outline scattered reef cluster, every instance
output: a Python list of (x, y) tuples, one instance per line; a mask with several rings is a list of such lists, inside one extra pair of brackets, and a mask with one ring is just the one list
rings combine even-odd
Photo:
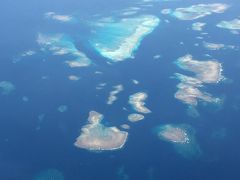
[[(36, 41), (39, 48), (38, 50), (30, 50), (20, 53), (22, 54), (12, 62), (17, 63), (21, 59), (38, 54), (43, 54), (49, 57), (56, 57), (62, 60), (65, 65), (69, 68), (74, 68), (78, 70), (100, 66), (98, 60), (94, 59), (98, 56), (105, 60), (105, 65), (114, 68), (120, 63), (126, 63), (136, 61), (135, 56), (142, 43), (152, 34), (156, 33), (159, 26), (164, 23), (171, 23), (171, 20), (178, 21), (191, 22), (189, 29), (195, 33), (201, 34), (195, 38), (201, 41), (194, 46), (202, 46), (208, 53), (223, 50), (239, 50), (239, 47), (221, 42), (217, 42), (204, 40), (205, 31), (209, 25), (204, 19), (212, 15), (216, 16), (225, 13), (232, 6), (222, 3), (197, 4), (185, 7), (179, 7), (174, 9), (166, 8), (161, 10), (159, 14), (153, 13), (153, 15), (143, 8), (152, 8), (146, 4), (159, 2), (146, 0), (133, 7), (126, 8), (111, 16), (96, 15), (84, 24), (90, 31), (84, 44), (86, 46), (78, 46), (79, 39), (66, 33), (38, 33)], [(74, 146), (81, 149), (98, 152), (116, 150), (123, 148), (126, 144), (129, 137), (131, 126), (137, 123), (144, 123), (154, 111), (148, 98), (151, 94), (143, 87), (139, 90), (128, 92), (125, 83), (98, 82), (96, 86), (96, 90), (101, 90), (109, 87), (105, 103), (109, 109), (117, 103), (124, 93), (129, 98), (123, 102), (127, 106), (122, 108), (127, 114), (125, 118), (126, 122), (119, 125), (110, 126), (104, 118), (103, 114), (90, 110), (87, 122), (80, 129), (80, 133), (76, 138)], [(224, 100), (217, 95), (209, 93), (208, 86), (212, 85), (216, 86), (225, 80), (223, 73), (223, 65), (220, 60), (213, 59), (210, 54), (205, 54), (204, 58), (189, 54), (183, 54), (174, 63), (180, 72), (174, 73), (174, 80), (178, 81), (176, 85), (176, 90), (174, 95), (176, 102), (180, 101), (187, 106), (188, 115), (195, 117), (201, 116), (197, 108), (199, 104), (206, 104), (221, 105)], [(163, 123), (156, 127), (153, 127), (154, 135), (163, 142), (171, 144), (178, 154), (186, 158), (197, 158), (201, 156), (202, 151), (197, 141), (196, 132), (193, 126), (182, 123), (171, 124)], [(231, 19), (224, 19), (213, 26), (220, 31), (224, 31), (228, 30), (233, 34), (239, 34), (240, 30), (240, 19), (239, 17)], [(44, 17), (49, 21), (59, 22), (62, 24), (75, 24), (79, 23), (78, 18), (72, 15), (60, 14), (53, 12), (45, 12)], [(35, 180), (48, 179), (54, 179), (63, 180), (64, 178), (61, 172), (55, 169), (50, 169), (40, 173), (34, 178)], [(3, 79), (0, 83), (0, 93), (4, 96), (11, 95), (16, 89), (14, 83)], [(73, 83), (81, 83), (82, 77), (77, 74), (78, 71), (74, 71), (66, 78)], [(69, 110), (70, 106), (61, 104), (55, 109), (62, 115), (66, 114)], [(131, 82), (134, 87), (141, 87), (141, 81), (131, 78)], [(160, 60), (163, 58), (160, 53), (152, 56), (154, 60)], [(38, 116), (39, 123), (43, 121), (45, 117), (44, 112)], [(88, 51), (84, 52), (84, 48), (97, 53), (92, 57)], [(29, 98), (23, 94), (22, 99), (25, 103), (29, 102)], [(102, 75), (104, 72), (95, 70), (94, 75)], [(214, 136), (225, 136), (224, 131)], [(123, 169), (119, 169), (119, 174), (123, 175)], [(168, 17), (169, 19), (162, 20), (162, 17)], [(43, 76), (42, 79), (47, 79), (47, 76)], [(184, 41), (179, 44), (184, 45)], [(40, 130), (40, 126), (35, 129)]]

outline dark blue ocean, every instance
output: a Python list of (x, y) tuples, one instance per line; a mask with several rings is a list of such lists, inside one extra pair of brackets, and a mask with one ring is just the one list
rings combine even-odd
[[(154, 15), (159, 18), (160, 22), (153, 32), (144, 37), (139, 46), (134, 52), (134, 59), (129, 59), (119, 62), (109, 64), (107, 59), (99, 54), (89, 43), (92, 30), (88, 23), (95, 22), (100, 17), (113, 17), (124, 8), (140, 6), (141, 0), (122, 0), (114, 1), (84, 0), (18, 1), (8, 0), (0, 3), (0, 20), (1, 24), (0, 33), (0, 81), (8, 81), (14, 84), (15, 89), (9, 94), (0, 94), (0, 180), (37, 180), (37, 176), (42, 173), (52, 171), (60, 173), (65, 180), (236, 180), (240, 179), (240, 146), (239, 142), (240, 132), (240, 55), (239, 50), (229, 48), (213, 51), (208, 50), (202, 46), (202, 41), (221, 43), (240, 47), (240, 35), (225, 29), (217, 28), (216, 24), (223, 20), (230, 20), (240, 17), (240, 0), (198, 0), (154, 1), (144, 2), (147, 8), (139, 13)], [(223, 102), (219, 105), (201, 103), (196, 107), (200, 116), (194, 117), (187, 113), (188, 106), (174, 97), (177, 90), (178, 79), (174, 78), (174, 73), (190, 74), (176, 66), (175, 60), (187, 54), (192, 54), (195, 59), (202, 60), (215, 59), (222, 64), (223, 74), (226, 79), (219, 84), (206, 84), (203, 89), (214, 96), (221, 98)], [(123, 124), (129, 124), (131, 129), (125, 130), (129, 133), (127, 141), (123, 148), (111, 151), (91, 151), (75, 147), (74, 142), (81, 132), (81, 128), (87, 123), (88, 113), (93, 110), (104, 115), (103, 125), (119, 127)], [(37, 39), (39, 33), (51, 34), (58, 33), (65, 33), (73, 40), (76, 47), (87, 55), (92, 61), (91, 66), (79, 68), (71, 68), (64, 63), (66, 56), (55, 56), (46, 51), (41, 51)], [(202, 150), (199, 158), (187, 158), (178, 153), (171, 143), (160, 140), (153, 129), (163, 124), (188, 124), (194, 129), (196, 142)], [(185, 21), (160, 13), (164, 9), (175, 9), (181, 7), (187, 7), (201, 3), (225, 3), (231, 6), (225, 13), (214, 13), (197, 20)], [(131, 123), (127, 120), (128, 114), (133, 112), (128, 103), (129, 96), (140, 91), (148, 94), (146, 105), (153, 112), (146, 115), (143, 121)], [(47, 12), (55, 12), (59, 14), (69, 14), (75, 17), (75, 22), (64, 23), (48, 19), (43, 15)], [(124, 90), (117, 95), (118, 99), (111, 105), (106, 104), (107, 98), (114, 85), (123, 84)], [(203, 22), (207, 24), (202, 32), (194, 31), (190, 28), (194, 22)], [(30, 49), (37, 52), (33, 55), (24, 57), (20, 55)], [(68, 79), (69, 74), (80, 77), (79, 81), (72, 81)], [(57, 108), (61, 105), (67, 105), (67, 111), (61, 113)], [(96, 89), (99, 83), (107, 83), (101, 91)], [(139, 84), (133, 84), (132, 79), (138, 80)], [(62, 180), (56, 176), (50, 175), (55, 180)], [(160, 59), (154, 59), (154, 55), (160, 55)], [(52, 179), (46, 176), (43, 180)], [(202, 36), (203, 40), (195, 37)]]

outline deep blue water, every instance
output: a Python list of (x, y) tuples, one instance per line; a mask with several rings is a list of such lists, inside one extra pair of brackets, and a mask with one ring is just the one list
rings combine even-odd
[[(209, 0), (158, 2), (153, 3), (153, 7), (146, 9), (143, 14), (153, 14), (161, 19), (160, 25), (150, 34), (144, 38), (139, 47), (135, 52), (135, 58), (110, 65), (106, 63), (106, 58), (102, 57), (87, 43), (90, 36), (90, 27), (85, 23), (98, 19), (92, 15), (99, 14), (103, 17), (115, 16), (115, 11), (134, 6), (138, 0), (101, 1), (96, 0), (82, 1), (71, 0), (65, 1), (40, 1), (36, 2), (25, 0), (2, 2), (0, 8), (0, 35), (1, 39), (0, 44), (1, 53), (0, 58), (0, 81), (10, 81), (17, 87), (10, 95), (0, 95), (0, 180), (31, 180), (39, 173), (45, 170), (54, 168), (61, 172), (67, 180), (121, 180), (125, 179), (136, 180), (234, 180), (240, 179), (239, 167), (240, 163), (239, 129), (240, 105), (240, 74), (239, 51), (230, 49), (214, 51), (205, 50), (201, 45), (202, 40), (195, 38), (199, 36), (203, 36), (205, 41), (214, 42), (239, 46), (240, 36), (214, 26), (221, 20), (230, 20), (240, 16), (239, 11), (240, 5), (238, 0), (220, 0), (216, 2), (230, 4), (231, 8), (222, 14), (215, 14), (193, 21), (181, 21), (170, 16), (161, 14), (161, 9), (170, 8), (185, 7), (200, 3), (214, 3)], [(217, 97), (222, 97), (224, 101), (220, 108), (212, 105), (201, 105), (197, 106), (200, 116), (194, 119), (186, 113), (187, 106), (174, 97), (179, 81), (171, 77), (176, 73), (189, 74), (174, 64), (175, 59), (190, 53), (197, 59), (206, 60), (206, 52), (223, 64), (223, 75), (228, 79), (220, 84), (206, 85), (207, 91)], [(86, 124), (88, 115), (92, 109), (105, 115), (104, 123), (108, 126), (119, 126), (124, 123), (130, 124), (129, 137), (124, 147), (120, 150), (103, 152), (93, 152), (77, 148), (73, 144), (80, 131), (81, 127)], [(84, 68), (69, 68), (64, 62), (66, 57), (54, 56), (49, 53), (38, 52), (33, 56), (19, 58), (20, 54), (29, 49), (39, 51), (39, 46), (36, 42), (38, 33), (66, 33), (74, 39), (76, 47), (86, 54), (94, 62), (91, 66)], [(202, 157), (195, 159), (185, 158), (178, 154), (171, 143), (159, 140), (152, 130), (156, 127), (167, 123), (178, 124), (189, 124), (196, 130), (196, 140), (202, 151)], [(127, 103), (129, 95), (133, 94), (142, 90), (148, 94), (147, 106), (151, 109), (152, 113), (147, 115), (143, 121), (131, 124), (126, 120), (131, 109)], [(51, 11), (61, 14), (71, 14), (79, 20), (75, 23), (60, 23), (44, 18), (44, 14)], [(118, 95), (118, 99), (111, 107), (105, 103), (113, 85), (122, 84), (125, 90)], [(209, 35), (202, 35), (198, 32), (191, 30), (192, 23), (198, 21), (208, 23), (204, 29)], [(67, 77), (72, 74), (82, 77), (78, 82), (69, 81)], [(61, 114), (57, 109), (59, 105), (68, 105), (68, 110)], [(107, 82), (103, 90), (96, 90), (97, 84)], [(155, 54), (160, 54), (161, 58), (157, 60), (152, 59)], [(22, 96), (28, 96), (29, 102), (22, 101)], [(133, 84), (131, 78), (140, 81), (138, 85)], [(42, 121), (37, 118), (40, 114), (45, 115)], [(104, 74), (96, 75), (94, 71), (100, 71)], [(21, 58), (16, 64), (13, 60)], [(124, 111), (122, 107), (127, 107), (128, 111)], [(118, 174), (122, 170), (125, 175)], [(165, 18), (170, 23), (164, 23)], [(193, 45), (199, 43), (199, 48)]]

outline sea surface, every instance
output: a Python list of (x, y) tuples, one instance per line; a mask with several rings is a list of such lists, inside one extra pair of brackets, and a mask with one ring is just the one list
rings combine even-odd
[[(221, 21), (240, 20), (240, 0), (170, 0), (120, 0), (116, 1), (108, 0), (103, 1), (95, 0), (30, 1), (26, 0), (16, 1), (1, 1), (0, 10), (0, 53), (0, 180), (114, 180), (240, 180), (239, 166), (240, 162), (239, 128), (240, 124), (240, 21), (236, 29), (217, 27)], [(198, 96), (196, 106), (174, 96), (179, 90), (177, 86), (181, 81), (174, 73), (178, 73), (195, 78), (196, 72), (179, 67), (176, 60), (189, 54), (198, 62), (211, 61), (218, 62), (222, 69), (218, 69), (222, 76), (217, 83), (206, 83), (202, 80), (200, 90), (214, 98), (218, 98), (218, 102), (205, 101)], [(74, 144), (78, 136), (83, 133), (81, 129), (87, 125), (90, 111), (95, 111), (105, 116), (101, 122), (106, 127), (114, 127), (129, 134), (127, 139), (120, 148), (105, 151), (100, 145), (98, 150), (78, 147)], [(221, 3), (227, 6), (225, 10), (216, 13), (205, 8), (206, 16), (193, 18), (190, 13), (190, 20), (185, 20), (173, 15), (177, 8), (186, 8), (193, 5)], [(170, 139), (159, 138), (158, 130), (168, 124), (187, 130), (191, 142), (179, 146)], [(149, 30), (130, 46), (133, 40), (130, 36), (142, 22), (144, 18), (156, 17), (160, 22), (148, 26)], [(141, 113), (129, 104), (129, 96), (139, 92), (147, 94), (144, 104), (151, 112)], [(116, 100), (112, 103), (107, 103), (110, 93), (118, 84), (124, 88), (116, 94)], [(144, 114), (145, 119), (135, 122), (129, 122), (128, 115), (133, 113)], [(109, 49), (125, 56), (120, 60), (116, 55), (104, 56), (103, 50)], [(211, 49), (204, 46), (204, 42), (225, 45), (221, 48)], [(206, 23), (201, 30), (192, 30), (192, 24), (198, 22)], [(123, 41), (129, 50), (117, 51)], [(102, 43), (103, 49), (95, 48), (97, 42)], [(78, 66), (71, 66), (70, 61), (74, 61)], [(129, 129), (123, 128), (122, 124), (127, 124)], [(83, 63), (83, 58), (87, 58), (87, 64)], [(164, 9), (169, 11), (164, 13)]]

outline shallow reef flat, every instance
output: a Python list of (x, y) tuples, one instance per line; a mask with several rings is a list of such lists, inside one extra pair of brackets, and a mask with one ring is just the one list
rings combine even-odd
[(15, 90), (15, 87), (13, 83), (9, 81), (1, 81), (0, 84), (0, 91), (2, 95), (7, 95), (11, 93), (11, 92)]
[(225, 29), (234, 30), (240, 30), (240, 19), (236, 19), (238, 18), (228, 21), (222, 21), (217, 24), (217, 27)]
[(135, 50), (137, 50), (142, 41), (144, 37), (151, 33), (158, 25), (160, 21), (158, 17), (150, 15), (143, 15), (131, 18), (115, 19), (113, 18), (100, 20), (94, 24), (95, 30), (94, 28), (94, 33), (92, 38), (90, 41), (93, 47), (104, 57), (109, 59), (114, 62), (121, 61), (126, 60), (124, 59), (132, 58)]
[(68, 110), (68, 106), (66, 105), (60, 105), (57, 109), (58, 111), (62, 113), (67, 111)]
[(193, 20), (201, 18), (214, 13), (222, 13), (229, 8), (229, 5), (220, 3), (214, 3), (210, 4), (198, 4), (194, 5), (184, 8), (178, 8), (174, 10), (171, 14), (176, 18), (182, 20)]
[(91, 60), (82, 52), (77, 49), (72, 39), (66, 35), (62, 34), (47, 35), (43, 34), (40, 33), (38, 36), (37, 41), (40, 46), (42, 50), (51, 52), (54, 55), (63, 56), (63, 55), (68, 57), (71, 60), (66, 60), (65, 62), (71, 67), (85, 67), (90, 65), (91, 64)]
[(72, 22), (76, 19), (73, 17), (74, 16), (63, 14), (58, 14), (54, 12), (47, 12), (46, 14), (45, 12), (45, 17), (48, 19), (54, 20), (60, 22), (65, 22), (63, 23), (69, 22), (67, 23)]
[(118, 84), (120, 85), (113, 86), (113, 88), (114, 90), (109, 93), (109, 98), (108, 96), (107, 104), (110, 105), (114, 103), (118, 98), (117, 99), (117, 94), (124, 90), (124, 88), (122, 84)]
[(128, 120), (131, 122), (136, 122), (140, 121), (144, 119), (144, 116), (140, 114), (132, 113), (134, 114), (130, 114), (128, 117)]
[(196, 31), (202, 31), (204, 27), (205, 25), (206, 27), (206, 23), (198, 22), (192, 24), (192, 29)]
[(144, 114), (148, 113), (152, 113), (150, 112), (152, 111), (145, 106), (145, 101), (148, 97), (149, 96), (145, 93), (143, 92), (139, 92), (134, 94), (130, 96), (129, 97), (129, 101), (128, 101), (131, 106), (132, 106), (134, 110), (140, 113), (144, 113)]
[(108, 127), (104, 126), (101, 122), (104, 116), (101, 114), (95, 111), (91, 111), (89, 114), (88, 120), (88, 124), (82, 127), (80, 136), (77, 138), (75, 143), (74, 144), (76, 147), (94, 151), (113, 150), (119, 149), (123, 147), (127, 139), (128, 135), (129, 134), (125, 131), (121, 131), (116, 127)]
[(181, 81), (177, 86), (178, 90), (175, 94), (175, 98), (178, 99), (184, 103), (189, 105), (192, 106), (197, 106), (199, 101), (211, 103), (216, 103), (216, 104), (220, 103), (221, 100), (218, 98), (213, 97), (211, 94), (202, 91), (199, 89), (203, 86), (201, 81), (196, 78), (191, 77), (176, 73), (176, 77)]
[(194, 73), (193, 77), (184, 75), (179, 73), (175, 73), (175, 77), (181, 82), (177, 85), (178, 90), (175, 94), (175, 98), (192, 107), (197, 106), (199, 101), (214, 104), (222, 104), (222, 100), (220, 98), (214, 97), (209, 93), (203, 91), (204, 84), (214, 84), (218, 83), (224, 79), (225, 78), (222, 74), (223, 69), (222, 68), (222, 64), (215, 60), (203, 60), (205, 61), (194, 60), (192, 55), (187, 54), (187, 55), (181, 57), (177, 59), (176, 64), (176, 65), (182, 69)]
[(158, 127), (154, 130), (159, 139), (169, 142), (173, 144), (175, 149), (177, 150), (175, 151), (184, 157), (185, 158), (190, 158), (188, 159), (197, 158), (201, 155), (201, 150), (199, 146), (196, 141), (195, 135), (195, 131), (190, 125), (182, 124), (174, 125), (176, 124), (165, 124), (167, 125), (162, 125)]
[(177, 143), (189, 143), (189, 138), (187, 133), (185, 129), (169, 124), (167, 125), (165, 125), (159, 128), (158, 133), (159, 138), (163, 139), (170, 142)]
[(205, 48), (209, 50), (225, 50), (227, 49), (238, 50), (238, 47), (233, 45), (227, 45), (220, 43), (205, 42), (203, 42), (204, 49)]
[(222, 80), (224, 79), (222, 72), (223, 71), (221, 63), (215, 60), (206, 60), (204, 61), (194, 60), (192, 56), (189, 54), (179, 58), (178, 59), (176, 62), (177, 65), (181, 68), (185, 70), (190, 71), (196, 74), (196, 78), (204, 83), (217, 83)]

